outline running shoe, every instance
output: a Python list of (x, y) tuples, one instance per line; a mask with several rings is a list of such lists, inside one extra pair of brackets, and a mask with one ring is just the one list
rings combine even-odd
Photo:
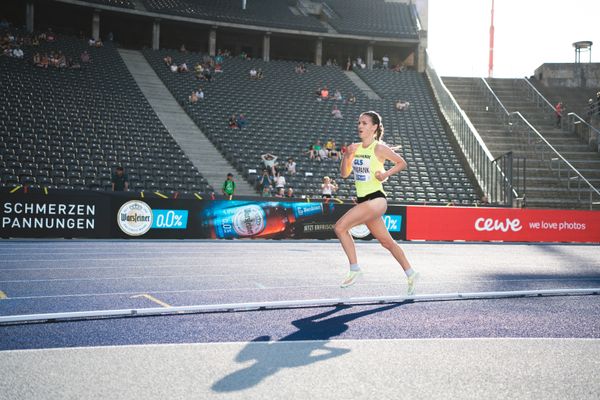
[(362, 275), (362, 271), (354, 271), (350, 270), (341, 284), (341, 288), (345, 288), (351, 286), (356, 283), (356, 282), (361, 275)]
[(416, 272), (409, 277), (407, 279), (408, 286), (407, 295), (410, 296), (414, 295), (416, 291), (416, 284), (417, 282), (420, 278), (420, 272)]

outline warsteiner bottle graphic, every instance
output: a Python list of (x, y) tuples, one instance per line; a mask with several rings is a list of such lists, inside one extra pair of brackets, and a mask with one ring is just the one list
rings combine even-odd
[(292, 234), (293, 223), (322, 215), (329, 214), (333, 209), (333, 204), (313, 203), (291, 203), (275, 202), (253, 203), (228, 201), (216, 202), (202, 213), (203, 227), (211, 238), (228, 239), (232, 238), (257, 237), (265, 238), (279, 236), (288, 236)]

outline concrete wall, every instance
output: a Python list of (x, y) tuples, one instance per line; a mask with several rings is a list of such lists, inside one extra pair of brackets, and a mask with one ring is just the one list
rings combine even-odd
[(600, 88), (600, 63), (547, 63), (542, 65), (535, 70), (535, 77), (546, 86), (554, 86), (592, 88)]

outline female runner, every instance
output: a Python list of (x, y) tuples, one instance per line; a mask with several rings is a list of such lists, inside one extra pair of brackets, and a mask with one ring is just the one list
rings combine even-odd
[[(382, 183), (390, 176), (399, 172), (407, 167), (405, 160), (391, 148), (380, 141), (384, 132), (382, 120), (379, 114), (374, 111), (369, 111), (360, 115), (358, 123), (358, 132), (361, 143), (354, 143), (348, 146), (341, 163), (341, 176), (346, 179), (353, 171), (357, 195), (357, 205), (344, 214), (337, 222), (334, 229), (348, 258), (350, 265), (350, 270), (340, 286), (344, 288), (353, 285), (362, 273), (358, 263), (354, 242), (349, 230), (353, 227), (364, 223), (371, 233), (381, 244), (385, 248), (390, 251), (403, 269), (407, 277), (408, 287), (408, 295), (413, 295), (415, 291), (415, 284), (419, 275), (411, 266), (403, 251), (390, 235), (382, 218), (387, 209), (387, 202)], [(385, 160), (389, 160), (396, 165), (386, 171), (384, 165)]]

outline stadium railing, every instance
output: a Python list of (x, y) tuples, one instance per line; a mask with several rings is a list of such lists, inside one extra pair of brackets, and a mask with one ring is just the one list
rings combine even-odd
[[(594, 146), (596, 151), (600, 152), (600, 131), (583, 118), (574, 112), (567, 113), (567, 118), (564, 118), (561, 123), (563, 129), (569, 132), (577, 135), (587, 141), (590, 146)], [(550, 123), (554, 123), (555, 117), (555, 108), (535, 87), (528, 79), (523, 78), (516, 82), (525, 90), (530, 100), (535, 103), (537, 107), (543, 111), (547, 117)], [(597, 111), (595, 109), (594, 115)]]
[(429, 61), (426, 68), (426, 73), (441, 110), (474, 174), (480, 186), (487, 195), (490, 202), (511, 206), (515, 200), (523, 198), (523, 193), (518, 193), (513, 184), (512, 153), (508, 153), (495, 160), (474, 126), (440, 78)]
[[(511, 132), (517, 132), (526, 138), (533, 151), (539, 154), (542, 161), (547, 162), (551, 170), (555, 172), (558, 179), (563, 184), (565, 180), (568, 190), (577, 190), (577, 198), (580, 203), (583, 201), (582, 196), (585, 192), (589, 192), (589, 197), (588, 206), (591, 211), (594, 205), (600, 205), (600, 192), (568, 161), (550, 144), (536, 128), (532, 126), (526, 118), (519, 111), (509, 112), (489, 85), (485, 78), (481, 78), (479, 82), (488, 102), (492, 107), (501, 117)], [(576, 181), (576, 188), (574, 188), (573, 181)]]

